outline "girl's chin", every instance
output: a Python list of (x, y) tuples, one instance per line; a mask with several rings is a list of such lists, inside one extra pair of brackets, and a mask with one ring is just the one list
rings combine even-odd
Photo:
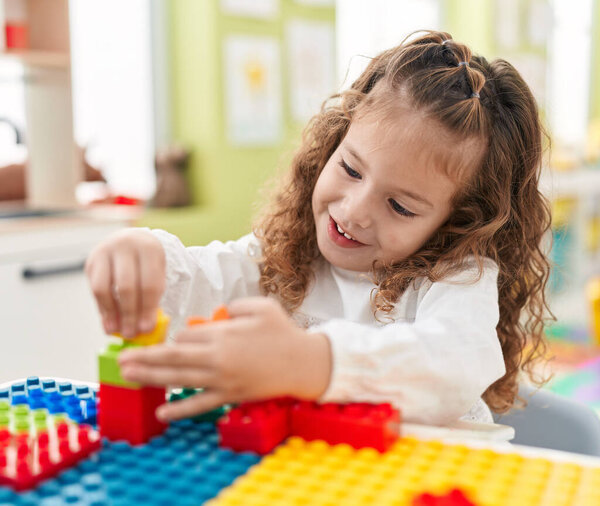
[(356, 258), (351, 258), (353, 253), (345, 254), (335, 251), (326, 251), (322, 248), (319, 248), (322, 257), (329, 263), (335, 267), (349, 271), (362, 272), (369, 272), (372, 266), (372, 262), (365, 262), (364, 260), (360, 260)]

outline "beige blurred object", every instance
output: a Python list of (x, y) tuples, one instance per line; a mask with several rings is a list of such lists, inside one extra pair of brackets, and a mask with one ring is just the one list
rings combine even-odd
[(171, 145), (157, 150), (155, 157), (155, 167), (157, 179), (156, 192), (151, 204), (155, 207), (176, 207), (185, 206), (190, 204), (190, 196), (186, 179), (184, 174), (189, 160), (189, 151), (178, 145)]
[(0, 167), (0, 201), (20, 200), (24, 200), (26, 192), (25, 175), (25, 168), (24, 164), (11, 164), (6, 166)]
[[(0, 201), (24, 200), (27, 195), (25, 171), (26, 172), (27, 163), (16, 163), (0, 167)], [(85, 181), (95, 181), (106, 182), (100, 170), (89, 163), (86, 159), (86, 148), (81, 147), (77, 147), (77, 161), (79, 166), (83, 166), (84, 178)]]

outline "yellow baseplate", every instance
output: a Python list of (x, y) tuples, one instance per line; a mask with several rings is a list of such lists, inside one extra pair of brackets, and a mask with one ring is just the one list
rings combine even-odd
[(303, 505), (387, 505), (402, 506), (411, 505), (414, 498), (424, 492), (443, 494), (454, 488), (460, 488), (472, 502), (479, 506), (533, 506), (537, 505), (558, 506), (596, 506), (600, 504), (600, 467), (587, 467), (572, 463), (555, 462), (547, 459), (527, 457), (516, 453), (502, 453), (488, 449), (471, 448), (461, 444), (450, 444), (434, 440), (426, 441), (408, 437), (400, 439), (387, 453), (380, 453), (373, 449), (356, 450), (347, 445), (331, 446), (322, 441), (307, 442), (299, 438), (292, 438), (268, 455), (207, 504), (212, 506)]

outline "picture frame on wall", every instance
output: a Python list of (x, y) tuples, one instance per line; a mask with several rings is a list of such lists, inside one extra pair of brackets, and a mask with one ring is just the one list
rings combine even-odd
[(242, 35), (231, 35), (224, 39), (224, 64), (226, 136), (231, 144), (237, 146), (262, 146), (275, 144), (281, 141), (283, 130), (280, 55), (280, 45), (276, 38)]

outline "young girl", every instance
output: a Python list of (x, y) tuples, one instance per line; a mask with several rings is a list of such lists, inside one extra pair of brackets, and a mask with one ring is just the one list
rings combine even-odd
[[(287, 181), (251, 234), (237, 241), (185, 248), (177, 238), (163, 231), (126, 230), (101, 245), (90, 255), (86, 270), (108, 333), (120, 330), (127, 336), (152, 329), (158, 304), (171, 316), (175, 342), (121, 353), (122, 375), (128, 380), (157, 385), (190, 385), (206, 388), (202, 394), (158, 408), (157, 416), (166, 420), (188, 416), (231, 402), (287, 395), (322, 401), (392, 402), (408, 421), (443, 425), (464, 416), (491, 422), (489, 407), (498, 412), (508, 410), (516, 397), (518, 370), (529, 367), (541, 350), (545, 286), (549, 268), (540, 246), (550, 221), (548, 206), (538, 189), (542, 152), (542, 131), (534, 98), (518, 72), (504, 60), (486, 61), (442, 32), (429, 32), (375, 57), (350, 89), (332, 98), (308, 126)], [(232, 319), (185, 329), (185, 318), (192, 314), (206, 315), (225, 302)]]

